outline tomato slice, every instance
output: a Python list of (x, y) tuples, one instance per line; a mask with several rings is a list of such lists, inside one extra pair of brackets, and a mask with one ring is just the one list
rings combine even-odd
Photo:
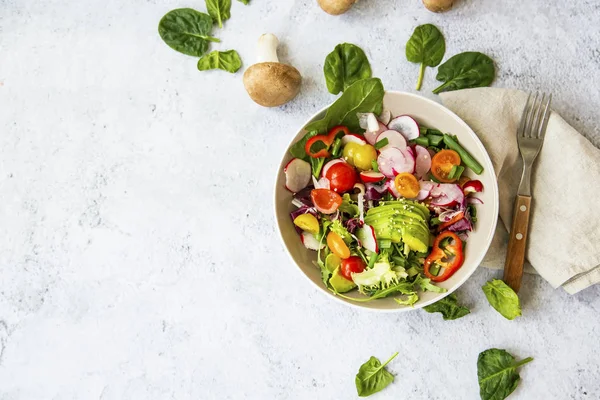
[(348, 191), (352, 189), (357, 181), (357, 175), (355, 170), (352, 166), (345, 162), (338, 162), (329, 168), (324, 176), (330, 181), (330, 189), (338, 193), (343, 193)]
[(350, 250), (340, 235), (334, 232), (330, 232), (327, 236), (326, 240), (329, 248), (333, 253), (339, 257), (344, 260), (350, 257)]
[(325, 214), (331, 214), (335, 212), (342, 203), (342, 197), (334, 191), (327, 189), (313, 189), (311, 192), (311, 198), (314, 205), (317, 210)]
[(453, 167), (461, 164), (461, 159), (459, 155), (456, 151), (452, 150), (445, 150), (440, 151), (433, 156), (432, 161), (431, 171), (434, 177), (441, 182), (448, 183), (454, 182), (456, 179), (449, 179), (448, 177)]
[(414, 175), (405, 172), (397, 175), (394, 182), (398, 192), (401, 196), (409, 199), (416, 198), (420, 190), (420, 185), (417, 179)]
[(345, 259), (341, 262), (340, 272), (342, 276), (349, 280), (353, 280), (352, 279), (351, 273), (359, 273), (365, 271), (366, 265), (362, 258), (358, 256), (353, 256)]

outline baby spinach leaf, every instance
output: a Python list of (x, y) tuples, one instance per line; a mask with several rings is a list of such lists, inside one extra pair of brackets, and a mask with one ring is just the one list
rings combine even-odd
[(377, 358), (372, 356), (368, 361), (361, 366), (356, 376), (355, 381), (357, 392), (360, 397), (366, 397), (382, 390), (394, 381), (394, 376), (385, 369), (385, 366), (395, 358), (399, 354), (397, 352), (383, 364)]
[(228, 20), (231, 15), (230, 11), (231, 7), (231, 0), (205, 0), (208, 13), (217, 24), (218, 24), (219, 28), (222, 28), (222, 22)]
[(208, 50), (209, 42), (220, 42), (220, 40), (209, 35), (212, 29), (212, 18), (207, 14), (188, 8), (171, 10), (160, 20), (158, 28), (159, 34), (166, 44), (175, 50), (191, 56), (201, 56)]
[(317, 180), (320, 176), (321, 171), (324, 165), (325, 159), (326, 158), (312, 158), (311, 156), (310, 161), (311, 167), (313, 175)]
[(478, 378), (480, 389), (480, 398), (483, 400), (502, 400), (508, 397), (516, 388), (520, 379), (517, 368), (534, 360), (531, 357), (524, 359), (519, 362), (515, 362), (515, 358), (505, 350), (492, 348), (484, 351), (480, 353), (477, 362)]
[(439, 67), (436, 80), (445, 82), (432, 92), (436, 94), (441, 92), (469, 88), (482, 87), (489, 86), (493, 81), (495, 77), (495, 69), (493, 60), (486, 55), (478, 52), (465, 52), (453, 56)]
[(242, 63), (239, 55), (236, 50), (223, 51), (225, 52), (214, 51), (206, 55), (199, 59), (197, 66), (200, 71), (216, 69), (220, 69), (232, 73), (237, 72), (241, 67)]
[(357, 113), (365, 113), (372, 112), (378, 115), (382, 112), (383, 104), (383, 99), (385, 92), (380, 79), (376, 78), (368, 78), (356, 82), (346, 89), (342, 95), (329, 107), (324, 118), (310, 123), (304, 128), (309, 131), (315, 130), (321, 133), (325, 133), (335, 126), (340, 125), (346, 126), (352, 132), (361, 132)]
[(442, 315), (444, 320), (453, 320), (461, 318), (470, 313), (470, 310), (466, 307), (462, 306), (458, 304), (457, 296), (453, 293), (433, 304), (423, 307), (426, 312), (431, 313), (440, 312)]
[(406, 45), (406, 57), (408, 61), (421, 64), (416, 90), (420, 90), (426, 66), (433, 67), (439, 65), (442, 60), (445, 53), (445, 41), (443, 36), (437, 27), (431, 24), (426, 24), (416, 27), (412, 35)]
[(512, 320), (517, 317), (522, 315), (521, 312), (520, 302), (516, 293), (507, 285), (501, 280), (495, 279), (486, 283), (482, 288), (488, 301), (492, 307), (507, 319)]
[(305, 148), (307, 141), (314, 136), (315, 136), (319, 133), (316, 131), (309, 131), (304, 137), (290, 147), (289, 151), (292, 156), (296, 158), (305, 159), (305, 160), (309, 157), (306, 153)]
[(363, 50), (359, 47), (353, 44), (347, 43), (343, 43), (337, 45), (333, 51), (326, 57), (324, 67), (324, 74), (329, 92), (333, 94), (337, 94), (347, 89), (350, 85), (359, 80), (369, 78), (372, 76), (371, 68), (368, 60)]

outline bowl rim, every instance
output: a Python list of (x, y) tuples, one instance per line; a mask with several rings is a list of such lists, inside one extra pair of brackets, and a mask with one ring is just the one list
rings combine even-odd
[[(494, 201), (493, 208), (493, 213), (497, 216), (493, 220), (492, 226), (486, 239), (485, 251), (481, 252), (476, 262), (477, 267), (467, 274), (452, 288), (443, 293), (438, 297), (410, 307), (403, 307), (395, 309), (381, 309), (363, 306), (358, 302), (354, 302), (344, 299), (325, 290), (307, 276), (298, 263), (292, 256), (284, 239), (282, 233), (282, 227), (277, 216), (277, 205), (278, 177), (285, 165), (286, 154), (291, 144), (291, 142), (286, 145), (285, 151), (276, 171), (275, 176), (275, 183), (273, 191), (273, 209), (275, 220), (278, 230), (279, 238), (288, 257), (296, 267), (297, 272), (305, 278), (310, 284), (314, 288), (328, 298), (357, 310), (380, 313), (402, 313), (417, 310), (444, 299), (462, 286), (474, 273), (480, 266), (491, 245), (496, 229), (498, 221), (499, 205), (499, 196), (498, 181), (492, 161), (487, 150), (477, 135), (469, 125), (459, 116), (442, 104), (423, 96), (408, 92), (393, 90), (385, 90), (385, 95), (389, 94), (406, 96), (416, 98), (432, 105), (436, 107), (440, 107), (460, 124), (464, 126), (472, 135), (480, 151), (486, 159), (494, 183), (492, 188)], [(308, 119), (302, 124), (302, 129), (319, 115), (324, 112), (333, 104), (334, 101), (317, 111)], [(490, 189), (486, 186), (486, 190)]]

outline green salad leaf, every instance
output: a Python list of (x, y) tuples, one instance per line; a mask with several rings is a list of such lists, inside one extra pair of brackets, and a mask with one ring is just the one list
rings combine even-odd
[(362, 79), (370, 78), (372, 75), (370, 64), (363, 50), (359, 47), (353, 44), (347, 43), (343, 43), (337, 45), (333, 51), (326, 57), (324, 67), (324, 73), (328, 89), (330, 93), (335, 94), (342, 92), (355, 82)]
[(401, 305), (405, 305), (412, 306), (419, 300), (419, 295), (415, 292), (407, 294), (406, 298), (402, 299), (394, 298), (394, 300), (397, 304)]
[(342, 197), (342, 203), (338, 208), (339, 211), (343, 213), (349, 214), (350, 217), (355, 217), (359, 215), (359, 209), (355, 202), (351, 199), (349, 194), (345, 193)]
[(159, 34), (165, 43), (175, 50), (187, 55), (200, 57), (208, 50), (209, 42), (220, 42), (219, 39), (210, 36), (213, 22), (211, 17), (207, 14), (188, 8), (182, 8), (173, 10), (164, 15), (160, 21), (158, 28)]
[(398, 351), (383, 364), (381, 364), (380, 360), (373, 356), (361, 366), (355, 378), (355, 382), (357, 393), (360, 397), (366, 397), (382, 390), (395, 380), (393, 375), (385, 369), (385, 366), (395, 358), (398, 354)]
[(478, 52), (465, 52), (456, 55), (450, 58), (438, 68), (438, 72), (436, 79), (444, 83), (432, 91), (437, 94), (442, 92), (468, 88), (482, 87), (489, 86), (493, 81), (495, 77), (495, 68), (493, 60), (486, 55)]
[(320, 176), (320, 174), (323, 167), (324, 166), (325, 158), (314, 158), (310, 157), (310, 162), (312, 170), (313, 175), (317, 180)]
[(425, 24), (416, 27), (412, 35), (406, 45), (406, 57), (408, 61), (421, 64), (416, 90), (420, 90), (425, 70), (427, 66), (432, 67), (439, 65), (442, 60), (445, 53), (445, 41), (443, 36), (439, 29), (434, 25), (430, 24)]
[(486, 283), (482, 288), (488, 301), (492, 307), (507, 319), (512, 320), (521, 315), (521, 310), (519, 298), (512, 288), (507, 285), (501, 280), (495, 279)]
[(216, 69), (220, 69), (232, 73), (237, 72), (241, 67), (242, 63), (239, 54), (234, 50), (231, 50), (222, 52), (218, 51), (213, 51), (199, 59), (197, 66), (200, 71)]
[(221, 29), (223, 25), (222, 22), (228, 20), (231, 16), (231, 0), (205, 0), (208, 13), (217, 24)]
[(443, 293), (447, 291), (445, 288), (439, 287), (431, 283), (431, 279), (423, 277), (424, 276), (419, 275), (414, 282), (415, 286), (417, 286), (423, 291), (429, 291), (439, 293)]
[(289, 151), (292, 156), (296, 158), (305, 159), (305, 161), (309, 157), (306, 153), (305, 148), (307, 141), (314, 136), (315, 136), (319, 133), (316, 131), (310, 131), (305, 134), (303, 138), (295, 143), (290, 147)]
[(304, 128), (308, 131), (317, 131), (320, 133), (325, 133), (335, 126), (340, 125), (346, 126), (352, 132), (361, 132), (357, 113), (367, 113), (372, 112), (377, 115), (381, 114), (383, 106), (383, 99), (385, 92), (381, 80), (377, 78), (368, 78), (356, 82), (346, 89), (342, 95), (329, 107), (324, 118), (310, 123)]
[(457, 296), (453, 293), (440, 300), (437, 302), (422, 308), (427, 312), (430, 313), (440, 312), (442, 315), (444, 320), (453, 320), (458, 319), (465, 316), (470, 313), (470, 310), (466, 307), (460, 305), (459, 306)]
[(531, 357), (524, 359), (519, 362), (515, 362), (515, 358), (505, 350), (492, 348), (484, 351), (480, 353), (477, 362), (478, 378), (480, 389), (480, 398), (483, 400), (502, 400), (508, 397), (516, 388), (520, 379), (517, 368), (534, 360)]

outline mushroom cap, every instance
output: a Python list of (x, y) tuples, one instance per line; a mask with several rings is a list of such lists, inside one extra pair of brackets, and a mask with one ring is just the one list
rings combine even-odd
[(320, 7), (326, 12), (331, 15), (340, 15), (348, 11), (358, 0), (317, 0)]
[(425, 7), (429, 10), (433, 12), (443, 12), (448, 10), (453, 7), (454, 0), (422, 0), (423, 3)]
[(302, 78), (298, 70), (292, 66), (276, 62), (263, 62), (252, 65), (245, 71), (243, 79), (244, 85), (252, 100), (261, 105), (267, 107), (274, 107), (282, 105), (293, 99), (299, 92)]

